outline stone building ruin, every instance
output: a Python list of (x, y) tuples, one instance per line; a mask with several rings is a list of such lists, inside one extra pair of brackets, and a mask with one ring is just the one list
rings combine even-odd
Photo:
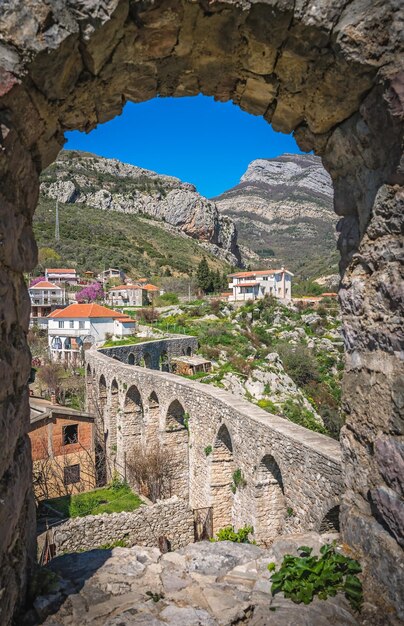
[(348, 420), (341, 439), (344, 489), (340, 520), (343, 540), (361, 554), (365, 570), (365, 593), (383, 616), (402, 614), (403, 460), (402, 441), (403, 367), (399, 357), (403, 347), (401, 316), (403, 308), (402, 270), (400, 266), (403, 193), (402, 147), (403, 105), (402, 5), (394, 0), (313, 1), (271, 0), (267, 2), (163, 0), (155, 1), (113, 0), (56, 2), (11, 0), (0, 5), (0, 108), (1, 236), (0, 259), (1, 372), (0, 545), (1, 622), (6, 624), (24, 598), (28, 573), (34, 558), (34, 509), (31, 484), (31, 461), (27, 433), (29, 417), (27, 382), (30, 370), (30, 356), (26, 340), (29, 317), (29, 300), (22, 273), (36, 266), (37, 252), (32, 230), (32, 217), (37, 203), (40, 172), (55, 159), (64, 142), (65, 130), (89, 130), (120, 113), (127, 99), (138, 102), (159, 96), (213, 95), (219, 101), (231, 100), (248, 112), (263, 116), (277, 130), (294, 134), (300, 147), (320, 155), (334, 182), (336, 213), (341, 216), (338, 228), (342, 278), (339, 293), (345, 333), (346, 363), (343, 403)]

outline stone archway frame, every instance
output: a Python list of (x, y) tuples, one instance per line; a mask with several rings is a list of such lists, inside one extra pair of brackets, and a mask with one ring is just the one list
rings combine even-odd
[(234, 502), (234, 494), (232, 488), (233, 474), (236, 469), (234, 457), (234, 445), (230, 430), (226, 424), (222, 423), (218, 429), (212, 448), (212, 452), (210, 464), (210, 500), (213, 511), (213, 532), (215, 533), (219, 530), (234, 523), (234, 514), (233, 510)]
[[(336, 212), (343, 217), (338, 228), (343, 276), (340, 290), (346, 345), (345, 403), (349, 424), (343, 436), (346, 489), (341, 510), (343, 539), (363, 554), (365, 568), (374, 574), (374, 560), (383, 560), (368, 589), (377, 604), (384, 596), (396, 612), (404, 603), (398, 584), (392, 584), (391, 572), (398, 572), (402, 564), (396, 537), (398, 485), (389, 471), (389, 459), (396, 449), (401, 406), (398, 396), (404, 370), (397, 356), (402, 346), (397, 334), (397, 318), (403, 307), (400, 296), (399, 246), (403, 176), (399, 166), (402, 136), (402, 102), (399, 9), (389, 2), (350, 3), (316, 2), (216, 3), (171, 1), (130, 4), (127, 0), (61, 6), (38, 0), (34, 9), (29, 2), (3, 6), (0, 18), (0, 34), (2, 43), (0, 107), (0, 165), (3, 226), (0, 264), (2, 291), (0, 309), (5, 321), (3, 344), (8, 357), (0, 401), (5, 408), (1, 417), (7, 424), (0, 474), (13, 477), (2, 497), (6, 507), (13, 502), (15, 516), (7, 528), (0, 563), (3, 615), (6, 622), (24, 596), (28, 568), (33, 558), (33, 501), (29, 491), (30, 465), (26, 429), (28, 410), (26, 387), (31, 362), (26, 342), (29, 303), (22, 275), (36, 265), (36, 249), (32, 232), (32, 217), (37, 201), (39, 172), (56, 158), (66, 130), (89, 130), (120, 113), (126, 100), (143, 101), (156, 96), (212, 95), (219, 101), (231, 100), (250, 113), (261, 115), (277, 130), (294, 133), (301, 148), (319, 153), (334, 182)], [(24, 546), (17, 559), (8, 557), (15, 545)], [(390, 490), (387, 511), (385, 491)], [(382, 588), (373, 593), (373, 584)]]
[(274, 456), (267, 452), (261, 459), (256, 471), (254, 488), (255, 504), (256, 505), (255, 516), (254, 535), (258, 543), (267, 543), (277, 535), (281, 534), (287, 512), (286, 507), (286, 502), (283, 478), (280, 467)]
[(174, 397), (168, 404), (165, 414), (165, 421), (164, 444), (171, 458), (174, 469), (172, 480), (172, 493), (179, 496), (187, 502), (189, 501), (189, 433), (188, 414), (184, 406), (183, 402)]

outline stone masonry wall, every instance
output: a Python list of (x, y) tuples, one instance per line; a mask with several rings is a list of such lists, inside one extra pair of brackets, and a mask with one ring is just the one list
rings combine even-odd
[(0, 620), (8, 625), (17, 604), (23, 602), (29, 568), (34, 552), (34, 513), (31, 489), (30, 451), (27, 436), (29, 413), (27, 390), (30, 362), (26, 339), (29, 316), (29, 301), (23, 275), (37, 265), (37, 251), (31, 226), (38, 196), (39, 173), (57, 157), (67, 130), (88, 131), (119, 114), (127, 101), (143, 102), (157, 96), (193, 96), (201, 93), (222, 101), (231, 101), (250, 113), (263, 116), (278, 131), (294, 134), (300, 148), (321, 155), (334, 184), (334, 209), (342, 217), (338, 226), (342, 281), (340, 292), (347, 356), (344, 396), (347, 422), (342, 441), (345, 487), (341, 518), (343, 538), (362, 554), (365, 573), (365, 592), (384, 617), (404, 610), (403, 553), (399, 542), (403, 534), (403, 474), (394, 469), (402, 459), (403, 415), (403, 302), (402, 235), (404, 173), (402, 168), (404, 103), (403, 5), (396, 0), (308, 1), (274, 0), (270, 2), (161, 0), (138, 2), (123, 0), (78, 0), (62, 1), (28, 0), (0, 3), (0, 374), (0, 421), (2, 437), (0, 469)]
[(57, 554), (98, 548), (104, 545), (109, 545), (118, 540), (124, 540), (128, 546), (139, 545), (153, 547), (159, 547), (159, 537), (163, 536), (168, 539), (173, 550), (180, 548), (194, 541), (193, 513), (183, 501), (176, 496), (149, 506), (143, 505), (134, 511), (128, 512), (105, 514), (74, 518), (56, 527), (54, 533)]
[[(135, 414), (131, 415), (131, 428), (138, 433), (148, 422), (148, 399), (152, 394), (158, 401), (160, 415), (156, 416), (156, 401), (153, 406), (154, 419), (158, 418), (158, 431), (161, 444), (169, 443), (171, 449), (176, 446), (175, 432), (167, 428), (172, 405), (178, 403), (189, 416), (188, 429), (188, 446), (177, 461), (176, 474), (188, 473), (188, 485), (175, 495), (186, 498), (188, 491), (190, 508), (214, 507), (213, 515), (215, 527), (215, 509), (220, 510), (220, 504), (215, 497), (219, 482), (229, 498), (230, 506), (230, 521), (238, 527), (248, 523), (255, 527), (264, 514), (260, 506), (267, 506), (265, 499), (261, 497), (263, 479), (261, 461), (270, 454), (279, 468), (279, 476), (271, 475), (278, 483), (274, 492), (276, 506), (269, 517), (266, 538), (261, 526), (261, 538), (269, 540), (273, 528), (285, 532), (304, 530), (318, 530), (322, 520), (328, 511), (339, 503), (342, 487), (341, 456), (338, 442), (303, 428), (277, 416), (272, 416), (261, 409), (222, 390), (170, 374), (122, 364), (97, 351), (87, 351), (86, 357), (94, 384), (104, 375), (109, 395), (112, 386), (118, 384), (119, 406), (118, 421), (124, 419), (123, 409), (127, 401), (127, 394), (136, 389), (142, 410), (137, 413), (140, 424), (133, 423)], [(231, 458), (225, 459), (231, 471), (224, 470), (225, 479), (217, 467), (217, 435), (225, 425), (230, 436)], [(233, 494), (231, 488), (232, 474), (237, 468), (242, 471), (246, 484)], [(126, 453), (130, 455), (130, 436), (122, 439), (121, 443)], [(184, 451), (182, 435), (176, 443)], [(280, 489), (283, 498), (276, 497)], [(147, 447), (147, 436), (142, 439)], [(288, 508), (293, 512), (288, 518)]]
[(198, 343), (196, 337), (186, 336), (180, 336), (164, 339), (156, 340), (130, 345), (120, 346), (112, 348), (105, 348), (100, 351), (103, 353), (125, 363), (140, 365), (141, 359), (145, 359), (147, 367), (157, 370), (160, 369), (160, 357), (166, 353), (168, 361), (173, 357), (182, 356), (188, 353), (193, 354), (198, 347)]

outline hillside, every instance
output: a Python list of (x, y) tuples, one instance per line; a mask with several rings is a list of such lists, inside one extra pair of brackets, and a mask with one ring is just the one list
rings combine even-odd
[[(44, 209), (41, 214), (42, 220), (56, 200), (64, 207), (61, 213), (68, 221), (73, 214), (77, 215), (79, 220), (86, 220), (84, 213), (100, 222), (97, 227), (103, 229), (103, 222), (110, 224), (106, 236), (113, 248), (117, 246), (115, 226), (124, 238), (132, 241), (142, 254), (151, 246), (149, 251), (152, 258), (156, 255), (163, 265), (171, 266), (168, 255), (173, 251), (173, 242), (166, 243), (167, 238), (162, 235), (163, 230), (176, 238), (196, 240), (200, 245), (199, 257), (206, 251), (223, 264), (237, 265), (240, 257), (237, 242), (237, 231), (230, 217), (220, 216), (215, 203), (198, 194), (193, 185), (185, 183), (174, 177), (166, 176), (112, 159), (103, 158), (89, 153), (73, 151), (62, 151), (55, 162), (42, 174), (40, 204)], [(146, 239), (137, 246), (138, 234), (142, 240), (145, 227), (138, 233), (129, 232), (145, 222), (139, 221), (140, 216), (149, 219), (149, 224)], [(158, 229), (157, 239), (163, 244), (162, 248), (154, 245), (153, 227)], [(190, 251), (198, 250), (191, 243), (181, 243), (181, 249), (188, 246)], [(64, 231), (64, 242), (68, 244), (70, 239), (69, 231)], [(134, 221), (122, 219), (123, 215), (137, 217)], [(180, 271), (187, 271), (180, 262), (181, 269), (172, 267)], [(108, 249), (104, 254), (117, 256)], [(101, 237), (100, 244), (105, 245), (105, 237)], [(134, 259), (125, 261), (133, 266)], [(97, 209), (101, 213), (93, 213), (90, 209)], [(48, 233), (48, 240), (52, 240), (52, 233)], [(175, 262), (180, 261), (175, 253)], [(102, 266), (110, 262), (105, 259)], [(112, 225), (109, 217), (112, 213)]]
[(109, 267), (117, 267), (134, 276), (160, 274), (168, 270), (174, 274), (188, 274), (196, 269), (198, 263), (205, 255), (212, 269), (228, 270), (229, 265), (212, 254), (195, 240), (160, 222), (138, 215), (108, 211), (82, 204), (69, 204), (59, 203), (60, 241), (56, 244), (54, 239), (55, 221), (55, 201), (41, 195), (34, 218), (34, 231), (39, 248), (50, 247), (60, 254), (62, 265), (76, 267), (79, 271), (92, 270), (97, 272)]
[[(214, 199), (221, 213), (232, 218), (236, 224), (244, 257), (247, 262), (251, 259), (254, 264), (285, 265), (301, 278), (314, 278), (335, 273), (337, 269), (338, 258), (335, 227), (338, 218), (333, 211), (333, 191), (330, 177), (323, 167), (320, 158), (312, 155), (299, 155), (285, 154), (273, 159), (259, 159), (251, 162), (238, 185)], [(249, 257), (245, 245), (258, 255)]]

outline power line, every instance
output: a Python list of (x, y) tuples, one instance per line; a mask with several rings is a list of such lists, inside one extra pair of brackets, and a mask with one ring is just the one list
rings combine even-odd
[(59, 220), (59, 215), (58, 200), (56, 200), (56, 210), (55, 229), (55, 241), (58, 242), (60, 241), (60, 237)]

